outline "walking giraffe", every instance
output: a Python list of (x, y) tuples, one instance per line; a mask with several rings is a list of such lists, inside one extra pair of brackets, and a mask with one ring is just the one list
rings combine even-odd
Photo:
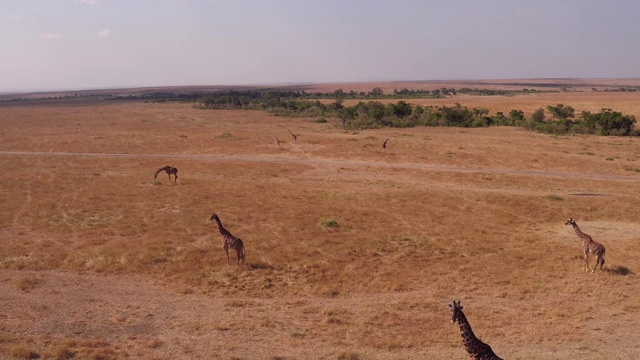
[(585, 272), (588, 272), (588, 254), (596, 254), (596, 263), (592, 271), (593, 274), (600, 263), (600, 273), (605, 261), (604, 256), (606, 251), (603, 245), (593, 240), (592, 237), (582, 232), (575, 221), (571, 217), (564, 225), (572, 225), (578, 238), (582, 241), (583, 252), (584, 256), (584, 260)]
[(281, 147), (281, 143), (280, 142), (275, 136), (275, 135), (272, 134), (272, 137), (275, 143), (278, 147), (279, 148)]
[(292, 132), (290, 131), (292, 130), (288, 130), (291, 135), (292, 140), (295, 142), (297, 141), (297, 135), (296, 135)]
[(158, 174), (163, 171), (164, 171), (168, 174), (169, 178), (170, 183), (171, 181), (171, 177), (172, 173), (175, 177), (175, 181), (173, 182), (177, 182), (178, 174), (178, 169), (174, 167), (169, 166), (165, 166), (157, 170), (154, 176), (154, 179), (157, 179)]
[(388, 137), (384, 142), (382, 146), (382, 151), (385, 152), (387, 147), (387, 142), (389, 141)]
[(234, 236), (227, 230), (223, 226), (217, 214), (213, 212), (210, 220), (215, 220), (218, 229), (222, 237), (222, 241), (223, 247), (226, 253), (228, 265), (230, 265), (229, 252), (230, 247), (236, 251), (237, 255), (238, 267), (240, 264), (241, 259), (244, 266), (245, 260), (245, 250), (243, 242), (241, 239)]
[(460, 301), (456, 302), (454, 299), (453, 304), (448, 304), (452, 312), (452, 317), (451, 319), (452, 323), (458, 323), (464, 346), (471, 360), (503, 360), (495, 354), (489, 345), (478, 339), (474, 334), (463, 312), (462, 313), (463, 306), (460, 305)]

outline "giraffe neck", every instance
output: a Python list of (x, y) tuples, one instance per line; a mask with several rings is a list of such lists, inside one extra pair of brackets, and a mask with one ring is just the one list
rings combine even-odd
[(463, 344), (468, 352), (472, 352), (473, 348), (473, 344), (477, 343), (479, 341), (473, 332), (470, 325), (467, 320), (464, 314), (460, 312), (458, 320), (458, 323), (463, 342)]
[(231, 236), (230, 232), (224, 228), (218, 217), (214, 218), (215, 221), (218, 229), (220, 233), (223, 237)]
[(587, 242), (591, 240), (590, 236), (582, 232), (579, 228), (577, 224), (573, 224), (574, 230), (576, 234), (579, 238), (581, 240), (584, 242)]

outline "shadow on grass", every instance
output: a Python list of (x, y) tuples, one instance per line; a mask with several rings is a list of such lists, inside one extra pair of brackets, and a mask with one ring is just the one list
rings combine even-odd
[(267, 263), (259, 262), (257, 263), (251, 263), (249, 264), (249, 268), (252, 270), (275, 270), (279, 269), (277, 267)]
[(628, 268), (624, 266), (618, 265), (612, 265), (614, 266), (607, 267), (603, 270), (606, 272), (611, 273), (615, 275), (622, 275), (624, 276), (633, 274), (635, 273)]

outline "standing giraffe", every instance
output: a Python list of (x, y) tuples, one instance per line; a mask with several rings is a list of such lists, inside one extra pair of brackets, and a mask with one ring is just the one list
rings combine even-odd
[(272, 134), (272, 137), (275, 143), (278, 147), (279, 148), (281, 147), (281, 143), (280, 142), (275, 136), (275, 135)]
[(583, 252), (584, 256), (584, 260), (585, 272), (588, 272), (588, 254), (596, 254), (596, 263), (592, 271), (593, 274), (600, 263), (600, 273), (605, 261), (604, 257), (605, 253), (605, 247), (601, 244), (595, 241), (588, 235), (582, 232), (579, 228), (576, 222), (571, 218), (564, 225), (572, 225), (578, 238), (582, 241)]
[(458, 323), (464, 346), (471, 360), (503, 360), (495, 354), (489, 345), (478, 339), (474, 334), (463, 312), (462, 313), (463, 306), (460, 305), (460, 301), (456, 302), (454, 299), (453, 304), (448, 304), (452, 312), (452, 317), (451, 319), (452, 323)]
[(244, 266), (245, 260), (245, 250), (243, 242), (240, 238), (235, 237), (227, 230), (223, 226), (217, 214), (213, 212), (210, 220), (215, 220), (218, 229), (222, 237), (222, 241), (223, 247), (226, 253), (228, 265), (230, 265), (229, 252), (230, 247), (236, 251), (237, 255), (238, 267), (240, 264), (241, 259)]
[(165, 166), (157, 170), (154, 176), (154, 179), (156, 179), (159, 173), (165, 170), (169, 177), (169, 181), (171, 182), (171, 175), (172, 173), (175, 177), (174, 183), (175, 182), (177, 182), (178, 174), (178, 169), (174, 167), (169, 166)]
[(296, 135), (292, 132), (290, 131), (292, 130), (288, 130), (291, 135), (292, 140), (295, 142), (297, 141), (297, 135)]
[(387, 142), (389, 141), (388, 137), (384, 142), (382, 146), (382, 151), (385, 152), (387, 147)]

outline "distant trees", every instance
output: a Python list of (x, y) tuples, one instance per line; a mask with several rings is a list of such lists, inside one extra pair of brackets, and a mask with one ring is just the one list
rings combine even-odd
[(509, 114), (509, 118), (512, 124), (517, 124), (515, 123), (521, 122), (525, 120), (525, 115), (523, 111), (519, 110), (511, 110)]
[(583, 111), (580, 116), (583, 124), (584, 124), (583, 128), (587, 130), (588, 133), (598, 133), (607, 136), (611, 135), (626, 136), (633, 134), (636, 121), (635, 116), (631, 115), (625, 115), (607, 108), (603, 108), (599, 113), (592, 114), (591, 112)]
[(379, 97), (383, 95), (384, 94), (382, 89), (379, 87), (374, 87), (370, 92), (369, 94), (373, 97)]
[[(513, 109), (507, 114), (498, 111), (493, 116), (487, 108), (469, 108), (458, 103), (451, 106), (415, 106), (403, 100), (393, 103), (384, 104), (378, 101), (361, 101), (352, 106), (344, 106), (344, 99), (364, 95), (368, 97), (383, 96), (383, 90), (377, 87), (366, 93), (345, 92), (341, 88), (328, 95), (335, 99), (332, 104), (313, 99), (311, 93), (288, 91), (229, 91), (206, 95), (198, 99), (198, 104), (204, 108), (245, 109), (265, 110), (275, 115), (293, 117), (338, 118), (344, 129), (364, 129), (384, 127), (440, 126), (463, 127), (518, 126), (535, 131), (554, 134), (576, 133), (625, 136), (632, 135), (640, 135), (640, 130), (634, 130), (636, 118), (604, 107), (598, 114), (584, 110), (576, 120), (574, 107), (559, 104), (536, 110), (527, 118), (522, 110)], [(441, 96), (445, 94), (453, 94), (454, 89), (441, 88), (429, 92), (430, 96)], [(395, 92), (395, 96), (413, 95), (415, 90), (403, 89)]]
[(544, 122), (545, 118), (545, 116), (544, 109), (540, 108), (539, 108), (532, 113), (531, 118), (531, 122), (535, 123), (539, 123)]
[(563, 104), (559, 104), (555, 106), (547, 106), (547, 110), (551, 113), (554, 118), (562, 120), (566, 120), (570, 118), (574, 118), (574, 112), (575, 110), (570, 106), (566, 106), (566, 108)]

